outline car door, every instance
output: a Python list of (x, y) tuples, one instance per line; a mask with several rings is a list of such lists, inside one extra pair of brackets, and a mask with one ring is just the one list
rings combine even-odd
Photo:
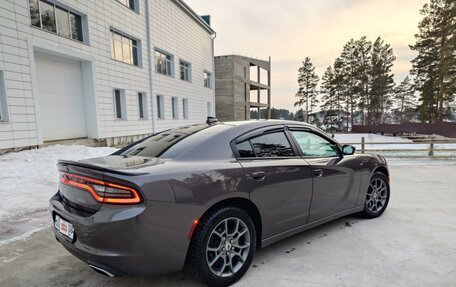
[(304, 224), (307, 222), (312, 192), (312, 178), (311, 169), (308, 163), (302, 160), (282, 126), (281, 128), (267, 129), (256, 131), (236, 140), (232, 147), (238, 159), (244, 170), (251, 200), (258, 207), (262, 220), (263, 225), (262, 236), (266, 238)]
[(289, 127), (289, 132), (299, 148), (303, 159), (311, 166), (313, 179), (313, 194), (308, 223), (340, 213), (355, 207), (359, 189), (359, 177), (353, 168), (353, 158), (350, 156), (343, 156), (338, 144), (331, 139), (320, 133), (310, 129), (306, 129)]

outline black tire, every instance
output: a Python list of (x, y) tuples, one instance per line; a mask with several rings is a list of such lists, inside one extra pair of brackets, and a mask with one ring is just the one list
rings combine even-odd
[[(364, 209), (361, 213), (360, 211), (360, 216), (361, 216), (368, 219), (380, 217), (386, 209), (388, 205), (390, 197), (390, 190), (389, 181), (386, 175), (380, 172), (376, 172), (372, 177), (369, 183), (368, 190), (366, 193), (366, 198), (365, 202)], [(371, 197), (369, 194), (373, 189), (371, 185), (372, 184), (377, 183), (382, 181), (386, 188), (385, 191), (386, 192), (384, 204), (379, 208), (376, 211), (375, 208), (372, 208), (372, 203), (369, 203)]]
[[(202, 281), (209, 286), (228, 286), (236, 282), (246, 273), (249, 268), (256, 249), (256, 235), (254, 223), (247, 213), (240, 208), (227, 206), (219, 208), (209, 213), (201, 219), (193, 234), (188, 253), (186, 265), (186, 270), (192, 273), (193, 276)], [(243, 260), (235, 255), (231, 261), (232, 266), (234, 261), (239, 269), (231, 275), (222, 274), (220, 276), (214, 273), (209, 266), (210, 256), (212, 252), (207, 250), (209, 241), (211, 239), (211, 246), (218, 237), (213, 231), (217, 228), (217, 232), (223, 223), (223, 227), (226, 221), (230, 226), (232, 231), (237, 222), (243, 222), (236, 226), (242, 226), (243, 230), (248, 229), (249, 236), (249, 240), (241, 242), (246, 246), (250, 246), (243, 251), (239, 248), (239, 253), (247, 257)], [(214, 252), (214, 256), (219, 252), (222, 256), (232, 256), (222, 254), (235, 254), (218, 250)], [(224, 251), (227, 245), (223, 244), (228, 240), (223, 241), (220, 236), (220, 243), (215, 245), (224, 246)], [(240, 244), (236, 241), (231, 248), (232, 252), (238, 251), (234, 244)], [(226, 258), (220, 257), (221, 262), (225, 262)], [(246, 235), (243, 237), (237, 240), (244, 240)], [(232, 271), (235, 269), (226, 266)], [(241, 231), (233, 234), (241, 234)], [(242, 265), (238, 266), (242, 260)]]

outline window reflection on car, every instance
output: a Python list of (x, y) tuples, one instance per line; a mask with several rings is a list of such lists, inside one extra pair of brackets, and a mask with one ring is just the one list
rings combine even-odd
[(240, 157), (285, 157), (294, 156), (294, 153), (290, 143), (285, 135), (285, 134), (282, 130), (281, 132), (277, 132), (261, 135), (239, 143), (236, 147), (239, 153)]
[(337, 145), (313, 133), (305, 131), (292, 131), (292, 134), (296, 140), (304, 156), (311, 157), (333, 157), (339, 155), (339, 151)]

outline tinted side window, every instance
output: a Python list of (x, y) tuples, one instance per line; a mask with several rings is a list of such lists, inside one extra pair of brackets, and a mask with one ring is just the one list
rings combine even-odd
[(243, 141), (245, 142), (238, 143), (236, 146), (236, 148), (241, 158), (242, 157), (255, 157), (255, 154), (251, 145), (249, 141)]
[(294, 156), (294, 153), (290, 144), (284, 133), (285, 132), (276, 132), (262, 135), (257, 137), (250, 140), (252, 146), (257, 157), (281, 157)]
[(315, 134), (309, 132), (301, 131), (290, 131), (298, 143), (301, 149), (304, 156), (311, 157), (331, 157), (338, 156), (339, 153), (337, 145), (332, 143), (321, 137)]

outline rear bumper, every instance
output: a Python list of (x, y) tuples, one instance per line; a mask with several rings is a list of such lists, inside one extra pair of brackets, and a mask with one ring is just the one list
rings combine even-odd
[[(57, 241), (61, 243), (64, 248), (77, 258), (86, 263), (96, 271), (108, 276), (115, 277), (119, 277), (130, 276), (130, 275), (120, 270), (113, 267), (100, 262), (94, 260), (93, 258), (97, 257), (96, 255), (90, 254), (83, 252), (79, 249), (74, 247), (73, 245), (69, 244), (63, 239), (61, 234), (55, 230), (54, 231)], [(101, 258), (102, 262), (107, 258)]]
[(56, 196), (50, 200), (50, 209), (53, 219), (58, 215), (73, 225), (75, 235), (73, 240), (61, 234), (54, 228), (55, 237), (70, 253), (84, 262), (98, 269), (102, 269), (115, 276), (147, 276), (177, 271), (183, 268), (189, 244), (188, 233), (194, 220), (201, 211), (196, 207), (171, 203), (149, 202), (136, 206), (124, 206), (104, 205), (93, 215), (86, 217), (80, 216), (68, 211), (65, 205)]

